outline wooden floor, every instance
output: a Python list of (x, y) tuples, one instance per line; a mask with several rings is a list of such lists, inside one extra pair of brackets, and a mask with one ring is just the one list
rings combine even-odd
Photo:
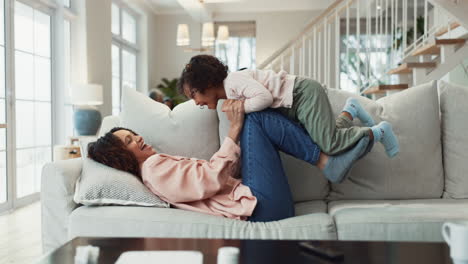
[(41, 234), (41, 215), (40, 202), (35, 202), (33, 204), (20, 208), (9, 214), (4, 215), (0, 215), (0, 264), (28, 264), (37, 262), (42, 255)]

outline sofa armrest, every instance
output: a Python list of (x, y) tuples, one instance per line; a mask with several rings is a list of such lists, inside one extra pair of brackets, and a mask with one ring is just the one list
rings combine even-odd
[(42, 169), (41, 187), (42, 227), (42, 234), (43, 252), (45, 253), (58, 247), (68, 241), (68, 232), (69, 216), (73, 210), (80, 206), (73, 201), (75, 189), (75, 183), (81, 174), (82, 166), (82, 161), (80, 157), (75, 159), (65, 160), (48, 163)]

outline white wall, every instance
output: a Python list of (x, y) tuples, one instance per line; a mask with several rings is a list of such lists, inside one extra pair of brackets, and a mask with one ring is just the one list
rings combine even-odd
[(112, 111), (112, 97), (111, 93), (112, 89), (112, 79), (111, 44), (112, 40), (111, 29), (111, 0), (101, 0), (97, 1), (93, 0), (87, 0), (86, 4), (87, 34), (87, 58), (88, 82), (91, 83), (101, 84), (103, 87), (103, 98), (104, 104), (98, 108), (103, 116), (111, 115)]
[[(459, 65), (446, 75), (443, 79), (444, 80), (448, 82), (468, 87), (468, 63), (468, 59), (465, 59), (462, 64)], [(467, 72), (465, 72), (465, 68), (466, 70)]]
[[(175, 78), (179, 77), (181, 70), (191, 57), (200, 53), (194, 52), (184, 52), (183, 48), (175, 46), (177, 25), (181, 23), (189, 24), (192, 43), (191, 47), (200, 47), (200, 24), (196, 23), (190, 16), (184, 14), (170, 15), (156, 15), (146, 6), (139, 1), (132, 1), (132, 6), (146, 18), (141, 23), (140, 37), (144, 44), (140, 56), (140, 62), (148, 67), (138, 69), (139, 78), (138, 89), (146, 94), (148, 89), (157, 86), (163, 77), (170, 78)], [(87, 48), (87, 78), (89, 83), (97, 83), (103, 85), (103, 93), (104, 104), (99, 107), (102, 115), (106, 116), (112, 114), (112, 77), (111, 46), (112, 42), (111, 25), (111, 6), (112, 0), (86, 0), (86, 27), (87, 33), (86, 38)], [(320, 11), (290, 11), (286, 12), (250, 13), (221, 13), (214, 16), (214, 21), (256, 21), (256, 59), (258, 65), (260, 63), (298, 34), (308, 22), (318, 15)]]
[[(98, 108), (103, 116), (111, 115), (112, 111), (112, 68), (111, 47), (112, 43), (111, 22), (111, 6), (112, 0), (87, 0), (86, 4), (87, 36), (87, 56), (88, 82), (100, 84), (103, 86), (103, 94), (104, 104)], [(138, 68), (138, 85), (137, 89), (146, 93), (150, 84), (154, 82), (153, 76), (157, 66), (155, 58), (154, 47), (156, 47), (156, 36), (155, 32), (156, 18), (153, 12), (143, 4), (139, 2), (133, 1), (131, 7), (141, 15), (140, 25), (139, 40), (141, 44), (141, 50), (139, 56), (139, 64), (146, 67)]]
[[(214, 15), (214, 21), (256, 21), (256, 59), (257, 65), (262, 62), (298, 34), (305, 26), (310, 21), (321, 13), (321, 11), (290, 11), (286, 12), (245, 13), (222, 13)], [(176, 47), (176, 35), (177, 25), (181, 23), (185, 23), (189, 24), (191, 40), (191, 47), (196, 48), (200, 48), (200, 24), (194, 22), (190, 16), (178, 14), (180, 15), (157, 15), (156, 22), (156, 34), (158, 39), (156, 50), (156, 56), (157, 62), (155, 76), (156, 83), (153, 83), (153, 87), (157, 85), (163, 77), (170, 78), (178, 78), (182, 69), (192, 56), (197, 55), (197, 52), (184, 52), (182, 47)]]

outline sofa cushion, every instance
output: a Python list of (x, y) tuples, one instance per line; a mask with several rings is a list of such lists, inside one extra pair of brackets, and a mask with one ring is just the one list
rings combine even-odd
[(169, 204), (161, 199), (150, 191), (145, 185), (134, 176), (129, 173), (106, 166), (89, 158), (83, 157), (83, 167), (80, 178), (76, 183), (74, 198), (75, 203), (87, 205), (109, 205), (107, 204), (124, 205), (152, 206), (159, 207), (169, 207)]
[(386, 156), (383, 145), (379, 143), (375, 145), (371, 152), (361, 160), (357, 162), (351, 171), (347, 180), (340, 184), (332, 184), (329, 200), (354, 199), (410, 199), (441, 198), (444, 184), (441, 143), (438, 95), (436, 82), (431, 82), (373, 101), (363, 97), (339, 90), (329, 89), (329, 95), (334, 113), (338, 116), (348, 96), (357, 98), (373, 117), (376, 123), (386, 120), (391, 123), (400, 145), (400, 152), (395, 158), (391, 159)]
[(315, 201), (317, 200), (313, 201), (301, 202), (295, 204), (295, 214), (296, 216), (300, 216), (309, 214), (322, 213), (327, 212), (327, 205), (325, 202), (321, 201)]
[(93, 207), (83, 206), (73, 211), (70, 217), (70, 225), (69, 238), (80, 236), (107, 237), (162, 237), (185, 238), (213, 238), (236, 239), (336, 239), (335, 228), (331, 217), (323, 211), (326, 207), (321, 200), (315, 203), (320, 212), (266, 223), (256, 223), (226, 218), (179, 209), (118, 206), (109, 206)]
[(171, 111), (166, 105), (159, 103), (144, 95), (132, 89), (124, 88), (122, 98), (122, 110), (120, 114), (120, 122), (121, 126), (129, 128), (142, 135), (146, 142), (154, 147), (158, 152), (187, 157), (209, 160), (214, 153), (219, 149), (218, 122), (216, 111), (205, 109), (201, 109), (191, 100), (178, 105)]
[(442, 139), (444, 163), (445, 181), (445, 186), (444, 197), (453, 198), (468, 198), (468, 109), (467, 105), (468, 99), (468, 87), (464, 87), (447, 83), (443, 81), (439, 81), (440, 101), (442, 129)]
[(100, 137), (104, 135), (113, 128), (116, 127), (120, 126), (120, 117), (118, 116), (107, 116), (103, 118), (100, 129), (99, 130), (98, 136)]
[[(329, 185), (327, 181), (320, 172), (318, 168), (313, 166), (308, 163), (295, 158), (287, 154), (280, 152), (280, 157), (281, 157), (284, 169), (288, 178), (288, 182), (292, 191), (293, 199), (296, 202), (324, 199), (328, 195), (329, 189)], [(230, 123), (225, 113), (221, 112), (221, 107), (224, 100), (219, 100), (217, 107), (219, 119), (219, 135), (221, 142), (227, 135)]]
[(445, 221), (468, 220), (468, 200), (430, 199), (421, 199), (419, 200), (385, 200), (377, 201), (373, 200), (339, 201), (332, 202), (328, 205), (329, 209), (329, 213), (334, 219), (336, 225), (339, 240), (377, 240), (388, 241), (392, 240), (405, 241), (443, 241), (441, 230), (441, 226)]

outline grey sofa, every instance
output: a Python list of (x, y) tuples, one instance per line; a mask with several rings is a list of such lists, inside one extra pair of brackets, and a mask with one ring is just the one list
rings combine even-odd
[[(441, 230), (442, 223), (449, 220), (468, 219), (468, 105), (468, 88), (432, 82), (374, 101), (342, 91), (328, 89), (333, 110), (337, 115), (348, 96), (357, 97), (377, 121), (387, 120), (392, 123), (400, 141), (401, 149), (399, 156), (391, 160), (386, 157), (382, 146), (378, 143), (367, 157), (358, 162), (351, 172), (348, 180), (341, 184), (329, 184), (316, 168), (286, 155), (282, 155), (284, 165), (294, 197), (297, 216), (279, 221), (264, 223), (252, 223), (170, 208), (150, 208), (130, 206), (81, 206), (73, 202), (74, 186), (81, 173), (81, 158), (55, 162), (45, 165), (42, 174), (42, 230), (44, 251), (48, 251), (77, 236), (128, 237), (238, 238), (243, 239), (328, 239), (353, 240), (442, 241)], [(219, 137), (212, 136), (211, 143), (215, 150), (227, 131), (228, 121), (220, 111), (211, 122)], [(131, 125), (122, 122), (121, 117), (106, 117), (101, 128), (101, 134), (117, 125)], [(164, 138), (164, 132), (158, 132)]]

